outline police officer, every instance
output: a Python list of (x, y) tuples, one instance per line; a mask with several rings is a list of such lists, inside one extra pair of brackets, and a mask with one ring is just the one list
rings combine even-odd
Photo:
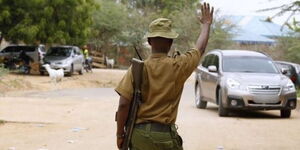
[[(201, 6), (202, 16), (199, 21), (202, 23), (202, 30), (197, 41), (195, 50), (194, 48), (184, 54), (178, 55), (173, 58), (167, 56), (173, 41), (179, 35), (171, 29), (171, 20), (164, 18), (160, 18), (153, 21), (149, 26), (149, 31), (147, 34), (148, 42), (151, 46), (152, 52), (151, 56), (145, 61), (143, 77), (142, 92), (143, 103), (140, 105), (135, 126), (133, 132), (130, 144), (131, 150), (182, 150), (182, 140), (178, 133), (175, 124), (180, 100), (184, 84), (187, 79), (192, 73), (199, 63), (201, 56), (204, 52), (208, 41), (210, 28), (213, 18), (213, 13), (214, 9), (210, 8), (209, 4), (205, 3)], [(131, 67), (115, 89), (120, 96), (117, 119), (117, 144), (118, 148), (122, 147), (125, 132), (124, 127), (127, 119), (131, 101), (133, 97), (133, 77), (131, 71)]]

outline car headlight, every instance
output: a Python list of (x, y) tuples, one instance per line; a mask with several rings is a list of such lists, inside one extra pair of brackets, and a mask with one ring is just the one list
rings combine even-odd
[(290, 80), (289, 79), (287, 83), (284, 87), (284, 91), (295, 91), (296, 90), (294, 85), (292, 81)]
[(227, 80), (227, 86), (230, 88), (235, 89), (240, 88), (240, 83), (237, 81), (233, 79), (229, 78)]

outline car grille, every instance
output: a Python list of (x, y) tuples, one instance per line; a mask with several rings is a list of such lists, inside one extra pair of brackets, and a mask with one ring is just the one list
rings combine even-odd
[(278, 85), (250, 85), (252, 86), (248, 86), (248, 91), (253, 94), (266, 95), (278, 95), (280, 93), (281, 89), (282, 88)]

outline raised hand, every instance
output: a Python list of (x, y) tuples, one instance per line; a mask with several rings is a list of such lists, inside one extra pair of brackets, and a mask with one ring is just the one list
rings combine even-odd
[(201, 23), (204, 24), (211, 24), (213, 20), (214, 7), (210, 8), (210, 7), (209, 3), (203, 3), (205, 4), (201, 5), (201, 16), (199, 18)]

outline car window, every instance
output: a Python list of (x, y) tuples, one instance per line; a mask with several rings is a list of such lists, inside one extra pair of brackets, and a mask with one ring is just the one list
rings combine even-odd
[(75, 48), (75, 52), (77, 55), (81, 55), (81, 52), (79, 48)]
[(213, 55), (212, 63), (209, 65), (213, 65), (216, 66), (217, 70), (219, 70), (219, 57), (217, 55)]
[(43, 46), (41, 47), (40, 48), (41, 52), (46, 52), (45, 47)]
[(5, 48), (4, 47), (3, 52), (7, 53), (16, 52), (18, 53), (22, 51), (29, 52), (34, 52), (36, 48), (35, 46), (9, 46)]
[(298, 65), (297, 68), (297, 74), (300, 74), (300, 65)]
[(72, 53), (72, 51), (73, 49), (69, 47), (53, 47), (49, 48), (49, 49), (46, 54), (46, 56), (56, 56), (65, 57), (69, 57)]
[(292, 65), (285, 64), (281, 63), (276, 63), (279, 68), (282, 69), (287, 69), (287, 73), (284, 75), (291, 76), (292, 76), (293, 72), (293, 68)]
[(223, 57), (223, 71), (226, 72), (237, 72), (256, 73), (279, 73), (273, 61), (267, 58), (262, 57), (244, 56), (243, 57), (239, 56), (240, 57), (234, 56), (225, 56), (227, 57)]
[(209, 55), (207, 55), (204, 60), (202, 64), (203, 67), (208, 68), (209, 65), (212, 59), (213, 55), (211, 54)]

